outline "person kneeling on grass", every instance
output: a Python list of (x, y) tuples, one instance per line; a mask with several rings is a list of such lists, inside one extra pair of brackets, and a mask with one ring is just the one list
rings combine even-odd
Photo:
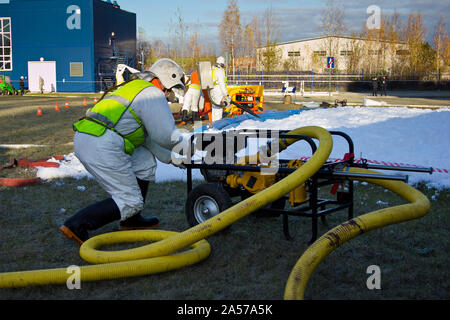
[(89, 238), (88, 231), (97, 229), (113, 221), (120, 220), (120, 230), (141, 229), (150, 229), (159, 226), (159, 219), (155, 217), (144, 218), (141, 214), (150, 181), (154, 181), (157, 163), (155, 157), (162, 162), (182, 167), (184, 166), (173, 162), (172, 148), (180, 141), (181, 133), (177, 131), (168, 101), (176, 93), (183, 96), (185, 86), (184, 73), (180, 66), (170, 59), (160, 59), (146, 72), (136, 74), (134, 78), (109, 90), (95, 106), (87, 111), (86, 116), (73, 125), (75, 131), (74, 142), (74, 151), (76, 156), (110, 197), (84, 208), (65, 221), (60, 230), (65, 236), (81, 244)]

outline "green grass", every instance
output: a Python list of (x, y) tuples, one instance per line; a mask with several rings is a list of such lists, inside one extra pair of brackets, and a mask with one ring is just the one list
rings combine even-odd
[[(73, 151), (73, 147), (71, 144), (73, 140), (73, 135), (72, 124), (84, 115), (87, 108), (83, 106), (84, 97), (74, 98), (60, 97), (62, 98), (30, 97), (26, 96), (22, 97), (14, 97), (4, 96), (0, 98), (0, 129), (0, 144), (29, 144), (44, 145), (47, 147), (40, 147), (16, 149), (8, 149), (0, 148), (0, 164), (3, 164), (13, 158), (28, 158), (32, 160), (44, 159), (59, 154), (66, 154)], [(42, 108), (43, 116), (36, 115), (38, 106)], [(60, 111), (54, 111), (55, 103), (59, 104)], [(69, 108), (64, 107), (65, 101), (69, 101)]]
[[(291, 271), (298, 259), (307, 248), (311, 233), (310, 219), (290, 217), (290, 228), (295, 237), (291, 242), (285, 239), (282, 230), (281, 218), (262, 218), (251, 215), (236, 222), (230, 228), (206, 238), (213, 250), (207, 259), (193, 266), (165, 273), (140, 277), (82, 283), (82, 290), (68, 290), (65, 285), (52, 285), (22, 288), (0, 289), (0, 299), (111, 299), (115, 300), (136, 299), (170, 300), (183, 299), (231, 300), (236, 299), (283, 299), (285, 285)], [(315, 270), (306, 289), (305, 299), (450, 299), (448, 246), (450, 191), (429, 189), (424, 185), (417, 186), (431, 201), (431, 211), (423, 218), (390, 226), (369, 232), (349, 241), (330, 254)], [(77, 245), (60, 234), (57, 228), (69, 217), (82, 208), (107, 196), (94, 180), (61, 179), (30, 187), (10, 188), (0, 187), (0, 272), (7, 272), (66, 267), (73, 265), (88, 265), (79, 256)], [(84, 114), (84, 108), (73, 108), (73, 114), (37, 119), (33, 112), (23, 117), (23, 134), (11, 137), (5, 132), (0, 132), (0, 143), (51, 143), (51, 147), (14, 150), (0, 149), (3, 161), (11, 156), (38, 159), (72, 151), (70, 146), (64, 144), (71, 141), (71, 122)], [(182, 181), (151, 185), (143, 215), (157, 215), (161, 220), (160, 229), (181, 232), (188, 228), (184, 210), (187, 186)], [(379, 187), (358, 183), (355, 192), (355, 216), (385, 207), (405, 203), (399, 197)], [(366, 286), (367, 275), (366, 270), (369, 265), (378, 265), (381, 269), (381, 290), (368, 290)], [(328, 227), (319, 223), (319, 235), (348, 219), (346, 212), (338, 212), (327, 217)], [(118, 223), (113, 223), (91, 233), (92, 236), (118, 230)], [(0, 127), (9, 126), (7, 130), (16, 130), (16, 124), (10, 124), (10, 116), (0, 114)], [(52, 138), (37, 132), (40, 125), (56, 137)], [(328, 189), (323, 189), (322, 196), (329, 196)], [(85, 186), (85, 191), (78, 190), (77, 186)]]
[[(281, 218), (264, 218), (249, 216), (232, 225), (229, 229), (211, 236), (207, 240), (212, 248), (212, 253), (205, 261), (190, 267), (166, 273), (141, 277), (83, 283), (81, 290), (68, 290), (65, 285), (4, 289), (0, 289), (0, 299), (215, 299), (282, 299), (287, 279), (295, 263), (308, 246), (307, 242), (311, 236), (310, 219), (291, 217), (290, 227), (296, 237), (291, 242), (285, 239), (282, 232)], [(448, 234), (450, 224), (448, 214), (449, 192), (419, 187), (430, 199), (437, 194), (429, 214), (421, 219), (390, 226), (361, 235), (340, 247), (321, 263), (313, 274), (306, 290), (306, 299), (446, 299), (450, 298), (448, 283)], [(18, 188), (2, 188), (0, 198), (1, 208), (0, 224), (6, 227), (1, 234), (0, 261), (0, 272), (17, 271), (63, 267), (88, 264), (79, 257), (77, 245), (60, 235), (58, 228), (63, 221), (78, 210), (107, 196), (93, 180), (64, 179), (37, 186)], [(152, 185), (143, 215), (157, 215), (161, 220), (160, 230), (182, 231), (188, 228), (184, 212), (186, 187), (183, 181)], [(358, 184), (356, 190), (357, 215), (384, 207), (405, 203), (398, 197), (375, 186)], [(366, 288), (367, 267), (374, 264), (380, 266), (382, 274), (381, 289), (372, 291)], [(340, 212), (329, 216), (327, 220), (330, 228), (346, 220), (346, 212)], [(117, 230), (117, 223), (112, 223), (92, 233), (94, 235)], [(320, 223), (318, 231), (322, 234), (329, 229)], [(86, 187), (85, 191), (76, 190), (78, 185)], [(377, 199), (381, 199), (388, 204), (377, 204)]]

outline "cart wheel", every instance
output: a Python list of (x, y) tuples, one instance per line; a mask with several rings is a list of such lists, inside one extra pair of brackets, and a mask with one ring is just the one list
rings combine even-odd
[(198, 186), (191, 191), (188, 196), (185, 207), (185, 212), (189, 225), (192, 226), (202, 223), (230, 207), (232, 204), (231, 198), (220, 183), (206, 183)]

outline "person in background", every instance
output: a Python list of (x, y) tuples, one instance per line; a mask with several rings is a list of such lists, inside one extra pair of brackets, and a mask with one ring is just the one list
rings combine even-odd
[(22, 97), (24, 94), (25, 89), (24, 78), (22, 75), (19, 82), (21, 95)]
[(227, 87), (227, 79), (225, 69), (225, 59), (221, 56), (217, 58), (216, 63), (213, 67), (212, 72), (213, 85), (214, 85), (213, 89), (210, 91), (212, 106), (211, 114), (213, 122), (222, 119), (223, 113), (223, 107), (227, 107), (230, 103), (231, 100), (228, 94)]
[(44, 92), (44, 80), (40, 75), (39, 78), (39, 89), (41, 94), (45, 93)]
[(378, 88), (378, 86), (379, 82), (377, 77), (376, 76), (372, 78), (372, 94), (373, 96), (377, 96)]
[(387, 77), (385, 76), (384, 75), (380, 81), (381, 89), (381, 96), (383, 96), (383, 92), (386, 97), (387, 93), (386, 95), (387, 87)]
[(178, 162), (174, 163), (173, 159), (177, 158), (172, 150), (184, 138), (177, 129), (167, 100), (177, 91), (180, 96), (184, 95), (185, 85), (184, 73), (180, 66), (170, 59), (160, 59), (152, 65), (148, 72), (137, 73), (132, 79), (108, 90), (97, 104), (86, 112), (86, 116), (74, 124), (74, 153), (100, 186), (108, 193), (110, 197), (90, 205), (66, 220), (60, 229), (63, 235), (81, 244), (89, 238), (88, 231), (97, 229), (111, 222), (120, 220), (120, 230), (141, 229), (150, 229), (159, 226), (159, 219), (155, 217), (146, 218), (141, 215), (150, 182), (154, 181), (157, 164), (155, 157), (160, 161), (183, 168), (184, 166)]
[(204, 100), (199, 79), (198, 73), (197, 71), (192, 73), (188, 82), (188, 89), (184, 97), (182, 109), (181, 121), (186, 122), (188, 112), (192, 111), (192, 122), (198, 120), (198, 112), (203, 111), (204, 107)]

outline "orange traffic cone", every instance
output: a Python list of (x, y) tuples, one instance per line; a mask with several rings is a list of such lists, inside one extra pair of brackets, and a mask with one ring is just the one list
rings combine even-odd
[(95, 96), (94, 98), (94, 104), (98, 103), (97, 102), (97, 98)]
[(65, 108), (69, 108), (69, 105), (67, 100), (65, 103)]
[(83, 105), (85, 107), (87, 107), (87, 102), (85, 97)]
[(42, 111), (40, 106), (38, 107), (37, 116), (42, 116)]
[(54, 110), (56, 111), (60, 111), (60, 109), (58, 103), (56, 103)]

